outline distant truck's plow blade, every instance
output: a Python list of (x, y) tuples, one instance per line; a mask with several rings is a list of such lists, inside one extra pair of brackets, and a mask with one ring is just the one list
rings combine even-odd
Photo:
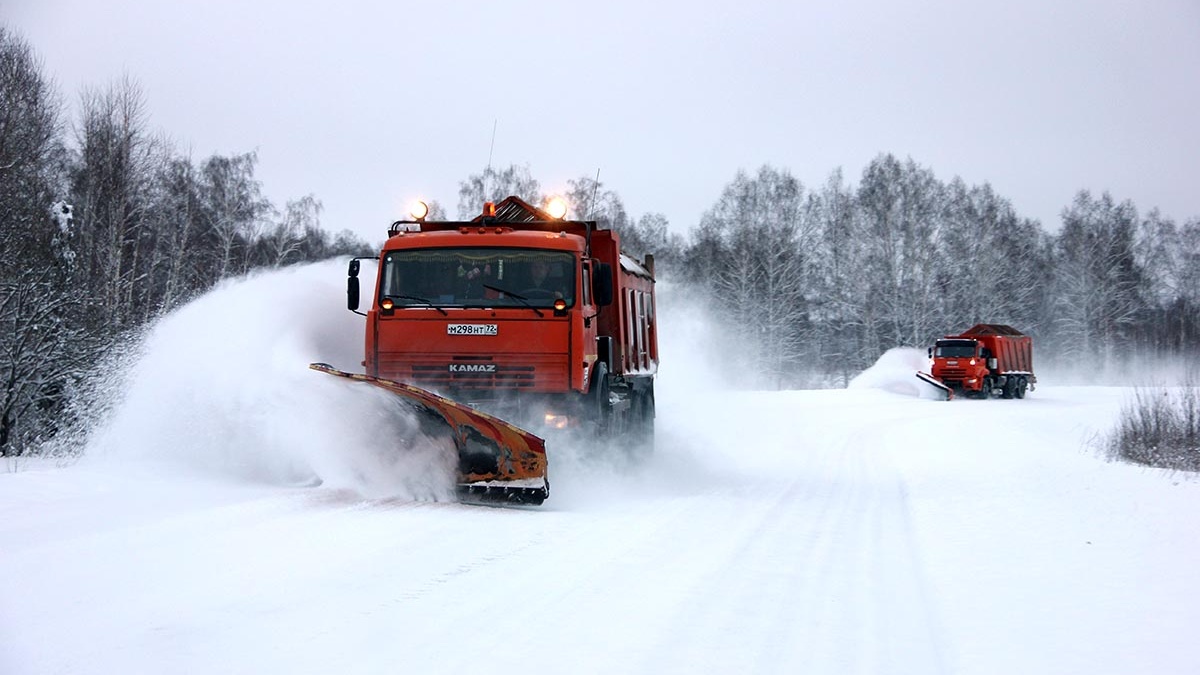
[(938, 400), (945, 400), (950, 401), (953, 397), (953, 390), (949, 387), (931, 375), (923, 372), (917, 371), (916, 376), (918, 379), (934, 388)]
[(377, 386), (397, 395), (419, 410), (443, 420), (449, 428), (458, 452), (458, 496), (465, 501), (495, 502), (517, 504), (540, 504), (549, 496), (549, 488), (544, 440), (504, 421), (423, 389), (386, 379), (341, 371), (323, 363), (312, 363), (311, 369)]

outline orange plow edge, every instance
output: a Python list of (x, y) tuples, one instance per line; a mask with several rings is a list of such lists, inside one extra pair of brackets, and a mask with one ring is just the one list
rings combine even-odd
[(917, 371), (916, 376), (918, 379), (934, 388), (935, 394), (939, 400), (944, 400), (948, 401), (953, 399), (953, 390), (948, 386), (928, 373)]
[(457, 492), (460, 500), (499, 503), (539, 505), (549, 496), (549, 488), (544, 440), (507, 422), (421, 388), (373, 376), (345, 372), (323, 363), (312, 363), (310, 369), (380, 387), (399, 396), (408, 404), (445, 422), (458, 452), (458, 469)]

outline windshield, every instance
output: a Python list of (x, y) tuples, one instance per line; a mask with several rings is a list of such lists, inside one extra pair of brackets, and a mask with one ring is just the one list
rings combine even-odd
[(964, 341), (945, 341), (937, 342), (934, 353), (935, 357), (964, 358), (975, 356), (975, 351), (976, 343), (973, 341)]
[(453, 307), (476, 308), (504, 306), (525, 306), (551, 308), (556, 299), (564, 299), (569, 307), (574, 305), (576, 289), (574, 256), (568, 252), (531, 249), (448, 248), (394, 251), (384, 255), (380, 298), (390, 297), (397, 307)]

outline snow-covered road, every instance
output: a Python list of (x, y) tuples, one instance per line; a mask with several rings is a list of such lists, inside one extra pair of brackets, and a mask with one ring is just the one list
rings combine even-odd
[[(1154, 472), (1100, 462), (1081, 446), (1088, 432), (1120, 403), (1118, 390), (1046, 389), (1024, 401), (934, 403), (877, 391), (847, 391), (731, 394), (703, 409), (661, 403), (663, 449), (647, 466), (620, 470), (580, 461), (559, 466), (553, 499), (540, 509), (500, 509), (392, 498), (365, 499), (348, 490), (297, 488), (97, 468), (29, 470), (0, 476), (0, 631), (0, 671), (7, 673), (298, 672), (460, 672), (484, 665), (493, 672), (804, 672), (827, 673), (1196, 672), (1200, 650), (1190, 638), (1199, 618), (1195, 513), (1200, 485)], [(1009, 443), (987, 443), (988, 434), (1007, 436)]]
[[(357, 395), (299, 365), (276, 391), (258, 381), (208, 382), (204, 390), (238, 402), (229, 408), (185, 386), (196, 419), (170, 399), (179, 394), (151, 374), (152, 394), (141, 398), (136, 380), (109, 434), (99, 436), (89, 460), (67, 469), (31, 464), (0, 476), (0, 673), (614, 673), (1200, 673), (1200, 574), (1199, 481), (1101, 460), (1088, 442), (1113, 422), (1127, 390), (1043, 386), (1023, 401), (927, 401), (908, 395), (900, 385), (831, 391), (723, 392), (697, 374), (664, 368), (658, 392), (659, 451), (648, 463), (632, 467), (600, 461), (577, 448), (551, 450), (552, 498), (541, 508), (492, 508), (426, 500), (439, 496), (395, 475), (392, 496), (375, 473), (355, 484), (347, 463), (369, 473), (382, 467), (352, 448), (361, 420), (302, 449), (310, 434), (288, 433), (322, 410), (305, 402)], [(343, 456), (318, 470), (345, 477), (316, 488), (296, 485), (306, 459), (320, 450)], [(275, 430), (266, 440), (239, 427)], [(401, 463), (382, 472), (421, 472)], [(278, 368), (292, 372), (292, 359), (278, 358)], [(158, 406), (176, 411), (167, 425)], [(238, 452), (254, 457), (230, 468)], [(287, 412), (263, 403), (285, 399)]]

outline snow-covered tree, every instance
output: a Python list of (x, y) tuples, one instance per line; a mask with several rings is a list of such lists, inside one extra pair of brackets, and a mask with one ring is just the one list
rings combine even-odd
[(304, 243), (311, 233), (320, 232), (320, 214), (323, 208), (321, 203), (313, 194), (302, 198), (288, 201), (282, 216), (267, 233), (260, 238), (259, 244), (264, 253), (260, 262), (271, 267), (279, 267), (285, 264), (298, 261), (303, 255)]
[(867, 266), (867, 240), (862, 231), (863, 225), (853, 188), (845, 184), (840, 168), (832, 173), (820, 191), (809, 196), (806, 209), (816, 231), (816, 239), (809, 252), (814, 268), (811, 308), (813, 361), (825, 374), (836, 376), (842, 385), (879, 357), (875, 344), (866, 345), (865, 334), (866, 326), (874, 324)]
[(485, 202), (489, 201), (496, 203), (509, 196), (516, 196), (535, 206), (540, 205), (543, 198), (539, 182), (531, 176), (529, 168), (524, 166), (511, 165), (507, 168), (499, 171), (489, 166), (479, 174), (472, 174), (459, 183), (458, 219), (468, 220), (479, 215)]
[(258, 160), (255, 152), (226, 157), (216, 155), (205, 161), (200, 170), (202, 215), (206, 237), (216, 242), (215, 280), (246, 272), (250, 265), (249, 243), (261, 234), (260, 229), (273, 211), (273, 206), (263, 197), (261, 184), (253, 174)]
[(1057, 239), (1055, 303), (1055, 322), (1064, 353), (1085, 360), (1094, 360), (1102, 370), (1114, 365), (1118, 351), (1131, 343), (1130, 335), (1144, 305), (1138, 291), (1142, 289), (1142, 273), (1136, 263), (1135, 234), (1138, 220), (1136, 209), (1130, 201), (1117, 204), (1107, 192), (1097, 199), (1085, 190), (1078, 193), (1072, 205), (1063, 211), (1063, 228)]
[(759, 374), (765, 382), (781, 387), (795, 376), (804, 354), (805, 334), (809, 327), (806, 292), (808, 262), (802, 251), (809, 234), (804, 218), (804, 187), (788, 172), (763, 165), (753, 177), (740, 170), (711, 209), (703, 215), (694, 251), (688, 262), (690, 278), (706, 286), (720, 309), (727, 333), (738, 346), (735, 352), (744, 361), (740, 370)]
[(50, 205), (63, 198), (62, 175), (64, 152), (61, 137), (59, 97), (44, 74), (29, 44), (8, 29), (0, 25), (0, 278), (5, 278), (32, 264), (46, 264), (56, 232), (49, 214)]
[(679, 272), (678, 268), (682, 263), (685, 241), (683, 236), (671, 231), (667, 218), (662, 213), (647, 213), (628, 225), (621, 233), (622, 248), (630, 255), (640, 260), (648, 254), (653, 254), (656, 262), (656, 275), (674, 277)]
[(945, 331), (969, 327), (977, 323), (1005, 323), (1029, 330), (1036, 321), (1047, 279), (1048, 261), (1044, 256), (1045, 239), (1034, 222), (1019, 218), (1009, 202), (996, 194), (990, 185), (968, 187), (957, 177), (947, 187), (947, 201), (942, 230), (939, 234), (938, 287), (942, 297)]
[(857, 197), (866, 251), (865, 266), (871, 280), (871, 288), (866, 299), (866, 315), (871, 318), (866, 327), (868, 343), (879, 353), (896, 346), (920, 346), (925, 344), (931, 335), (943, 330), (944, 322), (936, 273), (937, 243), (944, 218), (944, 188), (929, 169), (919, 166), (911, 159), (901, 162), (891, 155), (882, 155), (871, 162), (864, 170)]
[(135, 305), (138, 285), (146, 282), (141, 272), (148, 213), (151, 206), (152, 185), (161, 147), (146, 131), (144, 99), (139, 85), (127, 77), (102, 90), (86, 89), (81, 97), (81, 119), (77, 130), (78, 156), (72, 169), (72, 191), (75, 208), (76, 232), (74, 247), (80, 276), (80, 290), (89, 297), (94, 327), (118, 331), (131, 327), (138, 312)]

